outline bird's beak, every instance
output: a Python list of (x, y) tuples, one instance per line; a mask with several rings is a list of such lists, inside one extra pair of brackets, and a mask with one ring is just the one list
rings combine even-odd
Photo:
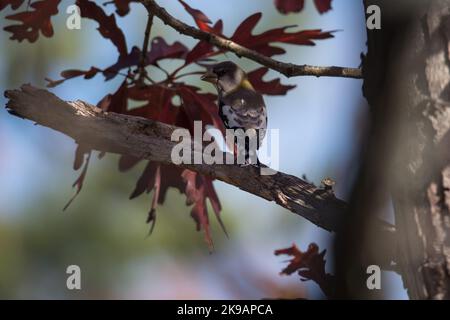
[(207, 71), (206, 73), (201, 76), (201, 80), (212, 83), (216, 83), (217, 81), (217, 75), (211, 71)]

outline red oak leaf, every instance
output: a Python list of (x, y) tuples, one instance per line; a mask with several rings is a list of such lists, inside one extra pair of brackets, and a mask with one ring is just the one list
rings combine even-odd
[[(21, 24), (8, 26), (4, 28), (5, 31), (13, 33), (9, 39), (14, 40), (22, 41), (25, 39), (32, 43), (38, 39), (40, 30), (45, 37), (52, 37), (54, 32), (51, 22), (51, 16), (58, 14), (58, 6), (61, 0), (46, 0), (44, 1), (37, 1), (31, 4), (31, 7), (35, 10), (22, 12), (7, 16), (6, 19), (22, 22)], [(17, 6), (18, 2), (8, 3)], [(2, 5), (7, 6), (3, 2)]]
[(73, 183), (72, 187), (76, 187), (76, 192), (68, 202), (62, 210), (66, 210), (75, 199), (81, 191), (83, 186), (84, 180), (86, 176), (89, 164), (92, 151), (88, 149), (81, 145), (78, 145), (75, 153), (75, 157), (73, 166), (74, 170), (79, 170), (83, 166), (81, 173), (74, 183)]
[(97, 107), (98, 107), (105, 111), (109, 111), (119, 113), (127, 113), (128, 109), (127, 105), (128, 103), (128, 91), (126, 79), (119, 88), (114, 94), (110, 94), (106, 95), (103, 99), (98, 102)]
[(128, 156), (124, 155), (120, 157), (118, 167), (120, 172), (124, 172), (129, 170), (138, 164), (141, 160), (141, 159), (130, 156)]
[(270, 70), (266, 67), (262, 67), (255, 70), (249, 73), (248, 72), (248, 77), (254, 88), (259, 92), (263, 94), (270, 95), (286, 95), (288, 91), (293, 89), (297, 86), (293, 85), (285, 85), (281, 84), (281, 82), (279, 78), (274, 79), (269, 81), (264, 81), (263, 78), (265, 74)]
[(225, 133), (225, 127), (218, 113), (218, 108), (216, 104), (217, 97), (215, 95), (207, 93), (198, 93), (199, 89), (191, 86), (183, 85), (178, 88), (177, 92), (180, 96), (182, 100), (182, 107), (188, 118), (191, 124), (191, 130), (194, 121), (201, 120), (204, 127), (208, 125), (213, 125), (223, 133)]
[[(111, 111), (119, 113), (125, 113), (127, 110), (127, 84), (125, 80), (117, 91), (113, 94), (106, 95), (103, 99), (98, 102), (97, 106), (103, 110), (107, 111)], [(83, 186), (83, 184), (87, 171), (91, 154), (91, 150), (87, 149), (83, 146), (79, 145), (76, 150), (75, 155), (74, 166), (74, 170), (77, 170), (84, 164), (84, 166), (80, 176), (73, 185), (73, 187), (77, 187), (76, 193), (69, 201), (64, 208), (64, 211), (70, 205), (80, 192)], [(76, 70), (70, 70), (65, 72), (67, 72), (67, 76), (75, 76), (80, 75), (80, 71)], [(87, 154), (86, 162), (84, 162), (85, 158), (85, 154)]]
[(233, 41), (267, 56), (271, 56), (285, 53), (284, 49), (274, 45), (274, 43), (285, 43), (289, 44), (314, 46), (315, 44), (314, 40), (333, 38), (332, 32), (322, 32), (322, 30), (306, 30), (294, 32), (287, 32), (287, 30), (290, 26), (273, 29), (269, 30), (257, 35), (252, 34), (253, 30), (263, 15), (260, 13), (256, 13), (244, 20), (238, 27), (231, 38)]
[(210, 32), (213, 30), (210, 26), (211, 22), (209, 18), (201, 11), (197, 9), (195, 9), (189, 6), (185, 1), (181, 0), (178, 1), (183, 5), (183, 6), (187, 12), (191, 15), (199, 28), (204, 31)]
[[(130, 86), (124, 81), (121, 87), (112, 95), (108, 95), (99, 102), (98, 106), (105, 110), (139, 116), (159, 121), (183, 126), (192, 130), (193, 120), (202, 120), (206, 123), (214, 124), (218, 119), (217, 108), (214, 102), (216, 97), (210, 94), (199, 94), (197, 88), (180, 84), (173, 90), (157, 85), (153, 85), (142, 87), (134, 85)], [(171, 166), (149, 162), (138, 180), (130, 198), (135, 198), (146, 192), (154, 191), (150, 210), (148, 214), (147, 222), (151, 223), (150, 232), (154, 229), (157, 205), (163, 203), (169, 187), (174, 187), (186, 194), (188, 204), (193, 206), (191, 213), (197, 224), (197, 229), (204, 230), (206, 240), (211, 251), (212, 245), (206, 201), (208, 198), (219, 222), (226, 233), (225, 228), (220, 217), (221, 207), (210, 178)], [(141, 160), (132, 157), (122, 156), (119, 162), (119, 169), (124, 172), (136, 165)], [(147, 102), (144, 106), (132, 109), (128, 109), (127, 105), (128, 99)], [(172, 99), (175, 94), (179, 94), (183, 102), (179, 109), (173, 105)]]
[(334, 290), (334, 277), (330, 274), (326, 273), (325, 268), (325, 261), (324, 257), (326, 253), (326, 249), (319, 253), (319, 247), (314, 243), (309, 245), (307, 252), (302, 252), (294, 243), (292, 247), (275, 251), (275, 255), (285, 255), (292, 256), (292, 258), (289, 262), (288, 266), (282, 270), (281, 274), (290, 275), (296, 272), (301, 276), (301, 281), (307, 281), (312, 280), (318, 284), (327, 297), (332, 297)]
[[(151, 47), (146, 56), (145, 65), (156, 65), (160, 60), (167, 59), (183, 59), (186, 55), (188, 51), (187, 47), (180, 42), (177, 41), (170, 45), (161, 37), (155, 37), (151, 43)], [(141, 50), (137, 47), (134, 46), (129, 54), (125, 56), (120, 56), (117, 62), (113, 65), (104, 70), (105, 80), (109, 80), (115, 77), (121, 69), (133, 67), (138, 65), (141, 57)]]
[(213, 207), (216, 214), (216, 217), (224, 232), (227, 233), (219, 214), (220, 212), (220, 204), (213, 188), (211, 179), (190, 170), (183, 170), (182, 176), (186, 183), (185, 193), (187, 198), (186, 203), (188, 205), (194, 205), (191, 211), (191, 215), (197, 225), (197, 230), (199, 231), (203, 229), (206, 241), (211, 252), (213, 249), (213, 244), (209, 224), (208, 210), (206, 200), (209, 199)]
[(188, 51), (188, 48), (180, 42), (177, 41), (170, 45), (161, 37), (155, 37), (152, 41), (150, 50), (147, 55), (146, 60), (146, 64), (154, 64), (160, 60), (170, 58), (175, 58), (180, 59), (184, 58)]
[(175, 94), (174, 91), (167, 88), (156, 85), (152, 85), (144, 87), (136, 86), (128, 88), (128, 99), (140, 101), (146, 101), (146, 104), (140, 107), (132, 109), (127, 111), (127, 114), (131, 115), (144, 117), (150, 119), (169, 124), (174, 124), (176, 120), (179, 109), (172, 104), (172, 99)]
[(24, 0), (0, 0), (0, 11), (2, 10), (9, 5), (11, 6), (12, 10), (16, 10), (17, 9), (23, 4)]
[(331, 0), (314, 0), (315, 5), (318, 11), (322, 14), (330, 10), (331, 10)]
[(126, 56), (128, 52), (126, 43), (124, 35), (121, 29), (118, 26), (114, 14), (108, 16), (101, 7), (94, 3), (88, 0), (77, 0), (76, 3), (80, 8), (81, 16), (95, 21), (99, 24), (98, 30), (103, 37), (110, 40), (116, 47), (118, 49), (120, 56)]
[[(279, 12), (283, 13), (284, 14), (293, 13), (297, 13), (303, 10), (304, 6), (304, 0), (275, 0), (275, 5)], [(320, 14), (322, 14), (330, 10), (331, 10), (331, 0), (314, 0), (315, 5)]]
[(131, 2), (135, 2), (137, 0), (113, 0), (114, 5), (115, 3), (116, 9), (116, 13), (120, 16), (124, 16), (128, 14), (130, 10), (130, 4)]
[[(219, 51), (214, 49), (216, 48), (213, 45), (208, 42), (203, 41), (199, 41), (196, 46), (194, 46), (192, 50), (187, 54), (186, 59), (186, 64), (192, 63), (192, 62), (205, 59), (206, 58), (212, 54), (218, 53)], [(222, 34), (223, 30), (223, 24), (222, 20), (218, 20), (211, 29), (210, 32), (214, 33), (215, 34)]]
[(46, 81), (48, 81), (47, 87), (55, 87), (60, 84), (66, 81), (67, 80), (82, 76), (86, 79), (90, 79), (94, 77), (97, 73), (101, 72), (101, 70), (95, 67), (91, 67), (90, 69), (85, 71), (81, 70), (76, 70), (74, 69), (62, 71), (60, 74), (63, 79), (57, 80), (52, 80), (46, 77)]
[[(150, 232), (151, 233), (154, 227), (156, 220), (156, 208), (158, 204), (163, 204), (169, 187), (177, 188), (181, 192), (183, 192), (185, 188), (185, 184), (181, 177), (182, 170), (172, 165), (163, 165), (149, 161), (140, 177), (133, 192), (130, 196), (130, 199), (137, 197), (145, 192), (150, 193), (153, 189), (154, 191), (150, 210), (148, 214), (147, 223), (151, 223)], [(123, 156), (120, 161), (122, 162), (130, 161), (134, 165), (140, 161), (134, 158), (126, 159), (131, 157)]]
[(303, 10), (304, 6), (304, 0), (275, 0), (275, 5), (279, 12), (283, 13), (284, 14), (293, 13), (293, 12), (297, 13)]

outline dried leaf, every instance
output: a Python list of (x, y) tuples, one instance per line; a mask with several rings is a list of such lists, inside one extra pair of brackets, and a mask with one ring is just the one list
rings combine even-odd
[(9, 5), (10, 5), (12, 10), (16, 10), (17, 9), (23, 4), (24, 0), (0, 0), (0, 11), (7, 7)]
[(90, 19), (95, 21), (100, 25), (97, 29), (103, 37), (110, 40), (116, 47), (118, 51), (120, 56), (126, 56), (128, 52), (125, 38), (122, 30), (118, 26), (114, 14), (108, 16), (101, 7), (94, 3), (88, 0), (77, 0), (76, 3), (80, 8), (81, 14), (82, 17)]
[(82, 169), (81, 173), (77, 179), (73, 184), (72, 187), (76, 187), (76, 191), (74, 195), (73, 196), (64, 207), (63, 210), (64, 211), (68, 208), (78, 195), (82, 189), (85, 177), (86, 177), (87, 171), (89, 164), (92, 151), (85, 149), (81, 146), (78, 146), (76, 153), (74, 164), (75, 171), (83, 165), (83, 169)]
[(183, 85), (178, 88), (177, 91), (180, 96), (182, 100), (182, 107), (188, 117), (192, 127), (194, 121), (201, 120), (205, 128), (208, 125), (213, 125), (224, 133), (225, 133), (225, 128), (223, 122), (220, 117), (218, 113), (218, 108), (216, 104), (217, 97), (215, 95), (206, 93), (198, 93), (199, 89), (191, 86)]
[[(187, 55), (186, 58), (186, 64), (192, 63), (192, 62), (205, 59), (209, 56), (216, 53), (221, 52), (215, 49), (215, 47), (208, 42), (203, 41), (199, 41)], [(217, 34), (222, 34), (223, 30), (223, 24), (222, 20), (218, 20), (209, 32)]]
[[(152, 65), (156, 65), (160, 60), (167, 59), (183, 59), (189, 50), (180, 42), (177, 41), (170, 45), (161, 37), (155, 37), (151, 43), (151, 47), (146, 56), (145, 66)], [(141, 50), (137, 47), (134, 46), (129, 54), (125, 56), (120, 56), (117, 62), (113, 65), (104, 70), (105, 80), (109, 80), (115, 77), (121, 69), (133, 67), (138, 65), (141, 57)]]
[(271, 56), (286, 53), (283, 48), (275, 46), (274, 43), (284, 43), (289, 44), (314, 46), (316, 40), (331, 38), (333, 37), (332, 32), (323, 32), (319, 29), (313, 30), (306, 30), (294, 32), (287, 32), (287, 29), (291, 28), (292, 26), (277, 28), (269, 30), (257, 35), (253, 35), (253, 31), (263, 14), (259, 13), (256, 13), (244, 20), (238, 27), (231, 38), (233, 41), (267, 56)]
[(322, 14), (332, 9), (331, 6), (331, 0), (314, 0), (315, 5), (318, 11)]
[(212, 28), (208, 25), (212, 23), (211, 22), (209, 18), (201, 11), (197, 9), (195, 9), (191, 7), (184, 1), (183, 0), (179, 0), (179, 1), (183, 6), (187, 12), (191, 15), (199, 28), (200, 29), (207, 32), (211, 32)]
[(303, 10), (304, 6), (304, 0), (275, 0), (275, 5), (279, 12), (283, 13), (284, 14), (293, 13), (297, 13)]
[(292, 257), (287, 267), (282, 270), (281, 274), (290, 275), (296, 272), (301, 276), (301, 281), (307, 281), (312, 280), (318, 284), (327, 297), (331, 298), (334, 294), (334, 277), (325, 271), (325, 261), (324, 257), (326, 253), (326, 249), (319, 253), (319, 247), (314, 243), (309, 245), (307, 252), (302, 252), (294, 243), (292, 247), (284, 249), (276, 250), (274, 255), (287, 255)]
[[(304, 6), (304, 0), (275, 0), (275, 5), (279, 12), (284, 14), (293, 13), (297, 13), (303, 10)], [(331, 10), (331, 0), (314, 0), (315, 7), (316, 7), (320, 14), (322, 14), (330, 10)]]
[(257, 91), (263, 94), (270, 95), (286, 95), (288, 91), (293, 89), (297, 86), (293, 85), (285, 85), (281, 84), (281, 80), (278, 78), (268, 81), (263, 80), (264, 75), (270, 70), (266, 67), (262, 67), (251, 72), (248, 75), (249, 80)]
[(116, 7), (116, 13), (120, 16), (124, 16), (128, 14), (130, 10), (130, 3), (133, 2), (138, 2), (135, 0), (112, 0)]
[(97, 107), (105, 111), (110, 111), (118, 113), (127, 113), (128, 97), (128, 91), (126, 79), (119, 88), (114, 94), (110, 94), (106, 95), (103, 99), (98, 102)]
[[(13, 33), (10, 38), (12, 40), (17, 40), (20, 42), (26, 39), (31, 43), (36, 41), (39, 36), (39, 30), (46, 37), (52, 37), (54, 32), (50, 17), (58, 13), (58, 6), (61, 0), (44, 0), (31, 3), (31, 7), (35, 10), (22, 12), (7, 16), (5, 19), (22, 22), (18, 25), (11, 25), (4, 28), (5, 31)], [(8, 4), (15, 8), (21, 4), (11, 1), (6, 3), (1, 3), (0, 7), (4, 8)]]
[(46, 78), (47, 83), (48, 81), (47, 87), (56, 87), (56, 86), (61, 84), (67, 80), (82, 76), (86, 79), (90, 79), (96, 76), (97, 73), (101, 72), (101, 70), (95, 67), (91, 67), (88, 71), (72, 69), (63, 71), (60, 74), (63, 79), (56, 80), (52, 80), (48, 78)]
[[(205, 239), (211, 252), (214, 250), (210, 229), (206, 199), (209, 198), (211, 202), (211, 194), (206, 190), (210, 188), (207, 184), (211, 183), (210, 179), (193, 171), (186, 170), (181, 174), (186, 183), (185, 193), (187, 198), (185, 203), (188, 205), (193, 205), (191, 212), (192, 217), (196, 223), (197, 227), (197, 231), (204, 230)], [(219, 215), (216, 215), (225, 233), (226, 231), (221, 220)]]

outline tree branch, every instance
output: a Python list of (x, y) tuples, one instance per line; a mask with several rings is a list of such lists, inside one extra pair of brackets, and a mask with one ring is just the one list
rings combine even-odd
[(153, 22), (153, 14), (149, 12), (144, 37), (143, 47), (142, 50), (138, 66), (138, 70), (139, 76), (138, 81), (141, 86), (145, 85), (144, 84), (145, 78), (147, 78), (147, 73), (145, 68), (146, 66), (146, 59), (147, 55), (150, 36), (150, 34)]
[[(38, 89), (29, 85), (23, 85), (20, 90), (9, 90), (4, 93), (9, 100), (6, 106), (8, 112), (19, 117), (30, 120), (65, 134), (89, 149), (128, 155), (138, 158), (172, 165), (171, 154), (173, 147), (178, 143), (171, 140), (172, 132), (178, 127), (143, 118), (104, 111), (84, 101), (66, 102), (46, 90)], [(195, 171), (227, 183), (268, 201), (274, 201), (282, 207), (308, 220), (319, 227), (332, 232), (340, 231), (341, 222), (347, 211), (347, 204), (343, 201), (336, 198), (332, 190), (319, 188), (297, 177), (279, 172), (274, 175), (261, 175), (258, 167), (241, 167), (237, 165), (203, 165), (181, 165), (181, 167)], [(395, 243), (396, 231), (394, 226), (380, 220), (372, 221), (378, 232), (379, 242), (386, 247), (391, 247)], [(378, 265), (384, 269), (391, 270), (394, 256), (383, 254), (374, 258)]]
[(319, 77), (323, 76), (330, 77), (356, 78), (357, 79), (362, 78), (362, 71), (358, 68), (348, 68), (333, 66), (322, 67), (305, 65), (299, 65), (281, 62), (268, 57), (249, 49), (221, 36), (203, 31), (188, 25), (170, 15), (165, 9), (161, 7), (153, 0), (140, 0), (150, 13), (160, 18), (165, 24), (170, 26), (180, 33), (193, 38), (211, 43), (221, 49), (233, 52), (240, 57), (245, 57), (271, 69), (278, 71), (288, 77), (301, 76), (314, 76)]
[[(83, 101), (65, 102), (46, 90), (37, 89), (29, 85), (23, 85), (20, 90), (9, 90), (4, 93), (9, 100), (6, 107), (10, 113), (63, 133), (90, 149), (122, 154), (167, 164), (171, 163), (171, 150), (178, 142), (171, 141), (171, 134), (177, 127), (139, 117), (131, 116), (104, 111)], [(346, 208), (346, 203), (336, 198), (332, 191), (321, 189), (296, 177), (279, 172), (271, 176), (263, 176), (257, 167), (242, 167), (235, 165), (204, 165), (180, 165), (183, 167), (225, 182), (269, 201), (274, 201), (281, 206), (307, 219), (318, 226), (329, 231), (336, 231), (340, 219)]]

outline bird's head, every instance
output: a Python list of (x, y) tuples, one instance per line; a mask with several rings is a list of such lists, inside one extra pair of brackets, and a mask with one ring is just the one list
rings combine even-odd
[(218, 91), (226, 94), (235, 90), (241, 87), (254, 90), (247, 78), (246, 74), (239, 66), (234, 63), (230, 61), (226, 61), (211, 66), (205, 74), (200, 78), (203, 80), (211, 83), (216, 86)]

